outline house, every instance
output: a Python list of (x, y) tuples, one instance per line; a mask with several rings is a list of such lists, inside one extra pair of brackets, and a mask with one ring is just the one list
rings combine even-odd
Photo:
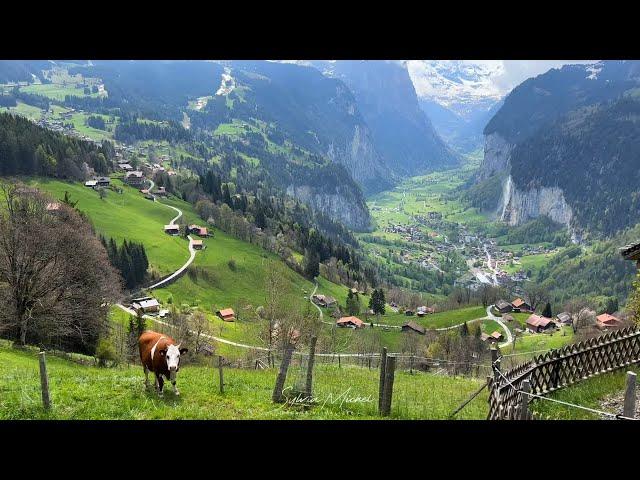
[(638, 243), (627, 245), (620, 249), (621, 254), (624, 258), (628, 260), (635, 261), (640, 270), (640, 242), (636, 242)]
[(596, 324), (598, 328), (605, 329), (609, 329), (618, 328), (623, 325), (623, 321), (614, 316), (607, 313), (602, 314), (597, 316), (596, 319)]
[(316, 294), (312, 296), (312, 301), (316, 304), (320, 306), (325, 308), (335, 306), (337, 303), (335, 299), (335, 298), (329, 296), (321, 295)]
[(133, 171), (133, 167), (128, 163), (121, 163), (117, 166), (121, 169), (128, 172), (131, 171)]
[(85, 182), (85, 186), (88, 187), (92, 188), (96, 186), (97, 184), (97, 180), (90, 180)]
[(164, 228), (164, 232), (170, 235), (179, 235), (180, 232), (179, 225), (175, 224), (170, 224), (172, 225), (165, 225)]
[(209, 234), (208, 229), (205, 227), (201, 227), (197, 225), (189, 225), (188, 227), (189, 233), (195, 234), (202, 237), (207, 237)]
[(499, 300), (495, 305), (497, 310), (502, 314), (504, 314), (512, 311), (513, 310), (513, 306), (504, 300)]
[(133, 300), (132, 307), (139, 315), (149, 313), (158, 312), (160, 307), (159, 302), (155, 298), (149, 297), (138, 299)]
[(336, 323), (338, 327), (359, 328), (364, 328), (364, 322), (358, 318), (353, 316), (348, 317), (342, 317), (338, 319)]
[(494, 331), (491, 335), (492, 338), (496, 340), (494, 341), (500, 341), (504, 339), (504, 337), (502, 333), (498, 331)]
[(216, 315), (219, 317), (224, 321), (230, 322), (234, 322), (235, 320), (235, 314), (232, 308), (227, 308), (225, 309), (217, 310)]
[(420, 325), (413, 321), (410, 321), (404, 324), (403, 324), (401, 328), (403, 332), (414, 332), (423, 335), (426, 333), (426, 329)]
[(480, 337), (481, 341), (486, 342), (492, 343), (496, 343), (499, 339), (494, 336), (494, 334), (502, 335), (498, 332), (494, 332), (493, 334), (488, 334), (483, 332)]
[(131, 171), (127, 172), (124, 180), (128, 185), (133, 186), (139, 186), (143, 184), (145, 180), (144, 172), (135, 170), (137, 171)]
[(192, 247), (196, 250), (201, 250), (204, 248), (203, 241), (201, 240), (192, 240), (191, 243)]
[(533, 314), (527, 319), (526, 323), (527, 329), (534, 333), (539, 333), (555, 329), (555, 324), (551, 318), (544, 317)]
[(166, 197), (168, 194), (168, 192), (166, 192), (165, 187), (158, 187), (157, 191), (155, 193), (160, 196)]
[(523, 300), (520, 298), (516, 298), (512, 303), (513, 311), (518, 312), (532, 312), (531, 306)]
[(567, 312), (563, 312), (556, 315), (556, 318), (561, 324), (570, 325), (572, 324), (572, 319), (571, 315)]
[(420, 317), (424, 316), (428, 314), (432, 314), (435, 313), (435, 308), (431, 307), (423, 306), (418, 306), (417, 309), (416, 314)]
[(103, 187), (108, 187), (110, 184), (110, 178), (108, 177), (99, 177), (95, 180), (97, 181), (97, 185)]

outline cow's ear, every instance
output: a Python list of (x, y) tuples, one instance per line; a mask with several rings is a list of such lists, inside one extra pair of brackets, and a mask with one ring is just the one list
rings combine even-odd
[(164, 350), (160, 350), (160, 354), (161, 356), (165, 356), (167, 352), (167, 349), (162, 349)]
[(186, 353), (188, 352), (188, 348), (180, 348), (179, 352), (180, 352), (181, 355)]

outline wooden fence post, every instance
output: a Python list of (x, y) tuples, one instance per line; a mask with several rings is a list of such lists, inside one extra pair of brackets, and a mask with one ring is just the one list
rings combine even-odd
[(492, 345), (491, 350), (491, 356), (492, 366), (494, 373), (494, 378), (497, 382), (499, 379), (499, 375), (498, 371), (500, 370), (500, 360), (498, 356), (498, 351), (495, 345)]
[(312, 393), (313, 371), (314, 366), (315, 352), (317, 337), (313, 336), (310, 340), (309, 358), (307, 366), (306, 385), (306, 393), (307, 397), (311, 397)]
[(39, 351), (39, 361), (40, 375), (42, 396), (42, 400), (45, 411), (50, 409), (49, 384), (47, 371), (46, 366), (45, 351)]
[(628, 371), (626, 381), (626, 388), (624, 402), (623, 416), (630, 418), (635, 418), (636, 396), (636, 384), (637, 376), (634, 372)]
[(530, 382), (528, 379), (524, 379), (521, 384), (521, 390), (525, 393), (520, 393), (520, 405), (519, 420), (529, 420), (530, 418), (529, 410), (528, 406), (529, 402), (529, 395), (527, 395), (530, 391)]
[(286, 380), (287, 373), (291, 359), (293, 351), (295, 347), (292, 343), (288, 343), (283, 356), (273, 393), (272, 399), (274, 403), (283, 403), (283, 392), (284, 384)]
[(385, 379), (383, 393), (383, 407), (381, 412), (380, 412), (382, 416), (387, 416), (390, 414), (392, 401), (393, 388), (395, 368), (396, 364), (396, 356), (388, 356), (386, 360), (385, 375)]
[(414, 357), (415, 356), (411, 355), (410, 360), (410, 374), (413, 374), (413, 367), (414, 361)]
[(219, 382), (220, 394), (224, 393), (224, 387), (223, 366), (223, 358), (220, 354), (218, 358)]
[(339, 368), (341, 368), (341, 357), (339, 353), (338, 355), (338, 360)]
[(388, 348), (384, 347), (381, 354), (380, 359), (380, 366), (379, 364), (380, 369), (379, 390), (379, 412), (383, 411), (382, 410), (382, 401), (384, 388), (386, 363), (387, 349)]

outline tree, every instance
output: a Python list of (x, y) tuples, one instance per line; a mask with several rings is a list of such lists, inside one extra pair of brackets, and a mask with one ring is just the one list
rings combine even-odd
[(547, 302), (544, 309), (542, 313), (542, 316), (548, 318), (552, 318), (552, 311), (551, 306), (549, 302)]
[(320, 260), (319, 256), (316, 251), (305, 250), (304, 263), (303, 269), (304, 273), (307, 278), (312, 279), (316, 277), (320, 274), (319, 266)]
[(346, 304), (346, 308), (348, 315), (353, 316), (360, 314), (360, 301), (359, 297), (357, 293), (353, 293), (350, 288), (347, 295)]
[(386, 303), (384, 295), (384, 291), (380, 288), (381, 289), (374, 289), (371, 295), (369, 302), (369, 309), (373, 311), (373, 314), (378, 315), (385, 315), (385, 305)]
[(91, 226), (74, 210), (65, 206), (53, 212), (46, 208), (54, 200), (38, 192), (31, 192), (20, 186), (4, 184), (1, 189), (5, 204), (0, 213), (0, 281), (5, 287), (0, 290), (0, 327), (5, 335), (22, 345), (37, 343), (65, 348), (73, 348), (92, 353), (98, 340), (107, 330), (109, 304), (120, 294), (120, 284), (117, 274), (110, 264), (103, 244), (94, 236)]
[(544, 287), (540, 285), (530, 282), (526, 282), (528, 283), (524, 286), (525, 294), (526, 299), (534, 312), (540, 304), (549, 300), (549, 295), (548, 290)]
[(617, 312), (619, 308), (618, 301), (616, 297), (609, 297), (607, 300), (605, 309), (605, 313), (613, 314), (613, 313)]

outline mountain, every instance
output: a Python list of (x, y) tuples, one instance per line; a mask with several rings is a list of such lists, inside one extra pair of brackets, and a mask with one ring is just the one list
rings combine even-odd
[(487, 123), (500, 106), (503, 95), (491, 79), (502, 72), (502, 63), (455, 61), (427, 60), (407, 62), (408, 69), (419, 96), (419, 105), (430, 119), (439, 135), (452, 147), (463, 153), (472, 152), (481, 147), (483, 142), (482, 131)]
[(637, 161), (640, 150), (640, 89), (640, 61), (606, 61), (590, 65), (568, 65), (523, 82), (507, 96), (503, 105), (485, 128), (485, 155), (478, 178), (479, 182), (488, 182), (494, 177), (502, 178), (502, 193), (497, 212), (505, 222), (516, 225), (543, 214), (569, 227), (575, 240), (590, 233), (608, 235), (640, 222), (639, 205), (640, 179)]
[(394, 61), (368, 61), (337, 61), (330, 64), (317, 62), (315, 66), (323, 69), (325, 74), (342, 80), (352, 91), (359, 109), (365, 122), (369, 126), (376, 149), (389, 167), (392, 174), (403, 176), (409, 176), (444, 167), (455, 165), (460, 158), (449, 148), (436, 132), (428, 117), (420, 107), (414, 87), (405, 65)]

